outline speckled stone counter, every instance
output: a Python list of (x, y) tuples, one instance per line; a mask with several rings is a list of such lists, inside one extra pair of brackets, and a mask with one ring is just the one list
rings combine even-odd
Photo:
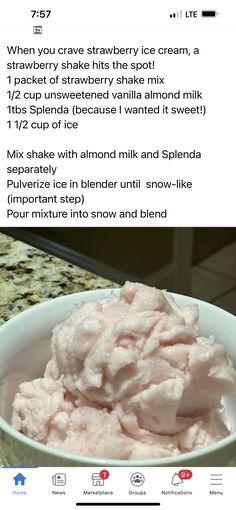
[[(61, 295), (81, 291), (118, 286), (112, 282), (73, 265), (22, 242), (0, 233), (0, 325), (13, 316), (33, 305)], [(2, 464), (0, 449), (0, 465)]]
[(37, 303), (65, 294), (81, 291), (118, 286), (112, 282), (73, 265), (22, 242), (0, 233), (0, 325), (16, 314)]

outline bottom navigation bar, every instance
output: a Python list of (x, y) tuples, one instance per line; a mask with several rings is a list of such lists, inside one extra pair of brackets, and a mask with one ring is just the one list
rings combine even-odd
[(191, 506), (191, 510), (197, 509), (202, 504), (214, 505), (214, 510), (230, 503), (234, 497), (234, 490), (236, 475), (236, 468), (217, 468), (179, 467), (157, 468), (128, 467), (123, 468), (95, 467), (55, 467), (13, 466), (0, 468), (0, 498), (1, 504), (9, 508), (16, 506), (19, 510), (36, 508), (35, 504), (40, 497), (40, 505), (52, 505), (58, 509), (87, 508), (103, 507), (107, 509), (136, 507), (140, 509), (161, 507), (173, 510), (173, 508), (182, 510)]

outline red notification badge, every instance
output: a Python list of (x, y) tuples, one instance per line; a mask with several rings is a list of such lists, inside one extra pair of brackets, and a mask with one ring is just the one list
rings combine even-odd
[(105, 469), (103, 470), (101, 470), (99, 474), (100, 474), (100, 477), (104, 480), (108, 479), (109, 477), (109, 471)]
[(192, 478), (192, 471), (188, 469), (183, 469), (178, 472), (179, 479), (180, 478), (182, 480), (188, 480)]

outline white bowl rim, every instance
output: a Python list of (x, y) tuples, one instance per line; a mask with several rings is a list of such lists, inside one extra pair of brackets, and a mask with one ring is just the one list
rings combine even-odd
[[(69, 460), (77, 464), (95, 466), (126, 467), (135, 467), (133, 466), (147, 467), (154, 466), (152, 467), (164, 466), (173, 463), (181, 466), (186, 465), (200, 457), (201, 458), (220, 450), (236, 441), (236, 432), (216, 442), (210, 446), (175, 456), (138, 459), (127, 460), (123, 459), (98, 458), (74, 454), (45, 445), (24, 435), (16, 430), (4, 419), (0, 415), (0, 429), (16, 440), (26, 445), (39, 451), (61, 459)], [(67, 298), (78, 298), (84, 293), (93, 295), (99, 293), (104, 295), (113, 292), (118, 293), (122, 288), (114, 288), (96, 289), (88, 291), (83, 291), (65, 295), (50, 299), (34, 305), (13, 317), (0, 326), (1, 332), (8, 327), (11, 321), (11, 325), (15, 323), (24, 316), (26, 318), (28, 314), (31, 314), (32, 309), (47, 306), (48, 303), (66, 299)], [(189, 304), (203, 305), (207, 305), (212, 308), (217, 309), (218, 313), (228, 316), (236, 320), (235, 316), (227, 311), (205, 301), (193, 298), (186, 295), (168, 292), (173, 298), (184, 297), (193, 302)]]

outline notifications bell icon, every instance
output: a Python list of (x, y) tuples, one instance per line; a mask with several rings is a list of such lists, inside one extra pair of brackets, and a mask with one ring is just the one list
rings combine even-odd
[(183, 480), (179, 477), (178, 473), (175, 473), (172, 478), (171, 484), (177, 486), (182, 483), (183, 483)]

